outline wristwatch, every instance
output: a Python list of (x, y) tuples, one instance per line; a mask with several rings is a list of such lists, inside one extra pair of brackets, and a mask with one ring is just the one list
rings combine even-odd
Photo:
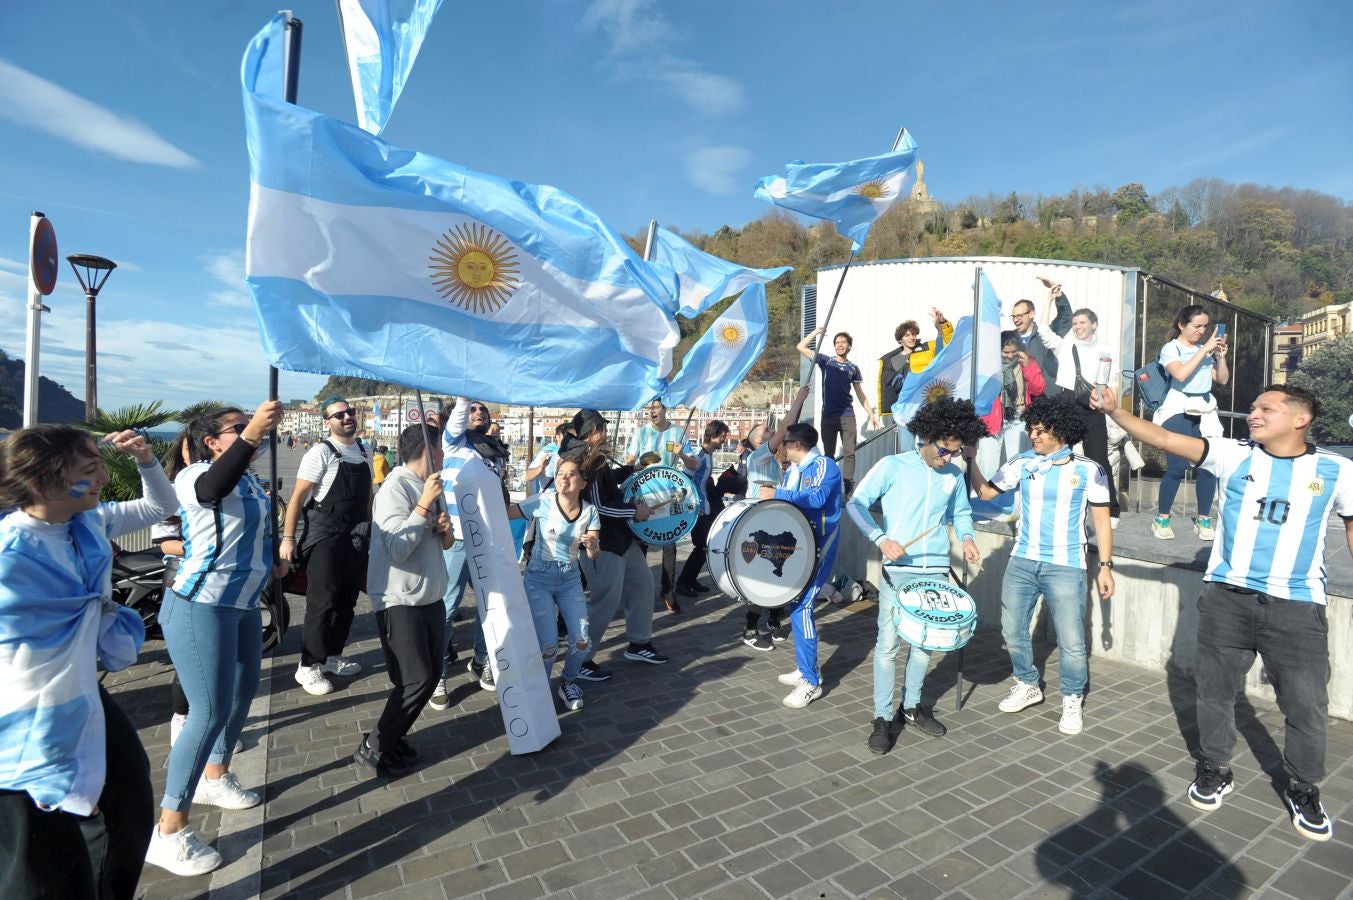
[(1113, 568), (1113, 563), (1110, 559), (1110, 561), (1101, 561), (1098, 565), (1102, 568)]

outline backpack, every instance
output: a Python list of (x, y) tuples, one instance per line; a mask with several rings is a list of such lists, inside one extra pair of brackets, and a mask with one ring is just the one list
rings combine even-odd
[(1154, 413), (1164, 401), (1170, 389), (1171, 379), (1168, 373), (1158, 361), (1151, 361), (1133, 373), (1134, 386), (1146, 412)]

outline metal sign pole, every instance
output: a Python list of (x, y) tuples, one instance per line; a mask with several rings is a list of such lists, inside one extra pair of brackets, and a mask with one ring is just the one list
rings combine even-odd
[[(30, 223), (29, 300), (27, 308), (27, 334), (25, 354), (25, 378), (22, 426), (28, 428), (38, 423), (39, 407), (41, 314), (46, 309), (42, 301), (43, 294), (39, 286), (39, 279), (48, 272), (38, 272), (38, 266), (46, 263), (37, 258), (37, 249), (42, 223), (47, 222), (45, 231), (50, 233), (52, 228), (42, 212), (35, 211), (31, 213)], [(50, 266), (51, 281), (54, 282), (56, 266)], [(54, 235), (52, 241), (52, 257), (56, 257)]]

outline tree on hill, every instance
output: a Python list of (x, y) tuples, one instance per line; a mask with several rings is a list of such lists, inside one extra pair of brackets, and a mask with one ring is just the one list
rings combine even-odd
[(1353, 440), (1353, 430), (1348, 421), (1353, 412), (1353, 383), (1349, 376), (1353, 371), (1353, 332), (1322, 344), (1314, 353), (1302, 359), (1298, 369), (1288, 378), (1288, 383), (1309, 390), (1320, 400), (1322, 407), (1321, 416), (1311, 425), (1311, 434), (1317, 443), (1347, 443)]

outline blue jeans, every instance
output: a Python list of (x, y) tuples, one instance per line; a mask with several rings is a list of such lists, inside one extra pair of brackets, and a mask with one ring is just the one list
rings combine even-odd
[(206, 764), (227, 765), (258, 687), (261, 665), (262, 640), (261, 611), (222, 607), (186, 600), (172, 591), (166, 591), (159, 615), (165, 643), (190, 706), (187, 719), (177, 741), (170, 750), (162, 808), (173, 811), (187, 811)]
[[(443, 662), (443, 674), (450, 661), (453, 645), (453, 617), (463, 601), (465, 591), (471, 580), (463, 540), (456, 540), (451, 547), (442, 551), (449, 576), (449, 583), (444, 595), (446, 651)], [(480, 611), (481, 604), (477, 603), (475, 609), (475, 620), (474, 661), (482, 665), (488, 662), (488, 652), (483, 632)]]
[(1086, 601), (1086, 571), (1082, 569), (1012, 557), (1006, 569), (1002, 584), (1002, 628), (1015, 677), (1024, 684), (1038, 685), (1040, 677), (1034, 663), (1030, 626), (1037, 597), (1042, 594), (1055, 628), (1060, 656), (1060, 691), (1065, 697), (1082, 695), (1088, 679), (1088, 665), (1084, 621)]
[[(1167, 468), (1160, 482), (1158, 494), (1158, 515), (1168, 516), (1186, 471), (1193, 465), (1185, 458), (1167, 454)], [(1197, 502), (1197, 516), (1210, 516), (1217, 483), (1216, 476), (1200, 467), (1194, 467)], [(1170, 417), (1162, 423), (1162, 427), (1173, 433), (1197, 438), (1201, 436), (1201, 417), (1181, 413)]]
[[(893, 716), (892, 701), (896, 676), (896, 658), (903, 642), (897, 627), (897, 604), (898, 586), (914, 578), (927, 577), (947, 580), (947, 572), (943, 569), (928, 569), (917, 567), (897, 567), (889, 566), (880, 589), (878, 627), (873, 663), (874, 697), (874, 717), (888, 719)], [(931, 657), (930, 651), (911, 645), (905, 669), (902, 708), (908, 709), (919, 706), (921, 690)]]
[(548, 673), (552, 669), (558, 643), (557, 616), (561, 614), (568, 630), (569, 646), (562, 672), (563, 681), (570, 682), (574, 680), (589, 651), (588, 636), (581, 626), (588, 613), (586, 597), (582, 587), (578, 565), (540, 558), (543, 548), (538, 547), (525, 572), (524, 587), (531, 610), (536, 633)]

